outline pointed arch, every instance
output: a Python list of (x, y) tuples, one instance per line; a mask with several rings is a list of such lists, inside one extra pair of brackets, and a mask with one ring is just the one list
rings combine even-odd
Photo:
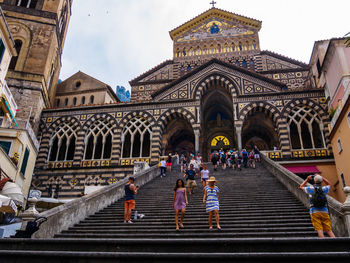
[(200, 100), (203, 95), (204, 93), (205, 95), (206, 90), (214, 85), (219, 85), (223, 87), (228, 90), (228, 91), (232, 96), (233, 98), (238, 96), (239, 95), (239, 91), (237, 83), (233, 80), (226, 76), (219, 73), (210, 73), (210, 74), (204, 77), (198, 82), (193, 91), (192, 98), (195, 98), (196, 100)]

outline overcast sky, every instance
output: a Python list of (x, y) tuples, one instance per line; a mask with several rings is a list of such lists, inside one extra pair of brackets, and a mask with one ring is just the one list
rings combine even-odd
[[(114, 87), (121, 85), (129, 89), (129, 81), (167, 59), (172, 59), (172, 42), (168, 32), (203, 12), (209, 9), (211, 0), (73, 0), (72, 15), (63, 54), (63, 60), (60, 78), (63, 80), (80, 70)], [(259, 35), (261, 49), (271, 51), (308, 63), (314, 43), (314, 41), (336, 37), (341, 37), (350, 31), (350, 0), (261, 0), (216, 0), (218, 8), (262, 21), (262, 28)]]

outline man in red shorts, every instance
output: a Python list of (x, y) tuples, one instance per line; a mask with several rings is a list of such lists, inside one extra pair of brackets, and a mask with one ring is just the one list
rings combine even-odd
[(129, 181), (125, 186), (124, 188), (125, 192), (125, 204), (124, 219), (124, 223), (133, 223), (131, 220), (131, 214), (133, 209), (135, 209), (135, 195), (137, 194), (139, 187), (135, 187), (134, 183), (135, 179), (134, 177), (129, 177)]

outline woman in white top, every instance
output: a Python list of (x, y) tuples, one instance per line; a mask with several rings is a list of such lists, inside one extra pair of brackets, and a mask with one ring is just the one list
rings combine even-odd
[(199, 169), (198, 163), (194, 156), (192, 156), (192, 158), (190, 162), (190, 165), (193, 164), (193, 166), (197, 173), (198, 167)]
[(201, 180), (203, 188), (204, 190), (204, 186), (205, 187), (207, 183), (206, 182), (209, 178), (209, 169), (208, 171), (207, 166), (208, 165), (204, 164), (203, 169), (201, 172)]

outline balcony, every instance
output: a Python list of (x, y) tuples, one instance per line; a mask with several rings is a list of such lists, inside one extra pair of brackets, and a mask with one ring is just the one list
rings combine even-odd
[(16, 110), (17, 112), (18, 107), (12, 94), (6, 82), (7, 81), (4, 81), (1, 86), (2, 93), (1, 95), (3, 94), (5, 98), (11, 112), (13, 118), (16, 114)]

